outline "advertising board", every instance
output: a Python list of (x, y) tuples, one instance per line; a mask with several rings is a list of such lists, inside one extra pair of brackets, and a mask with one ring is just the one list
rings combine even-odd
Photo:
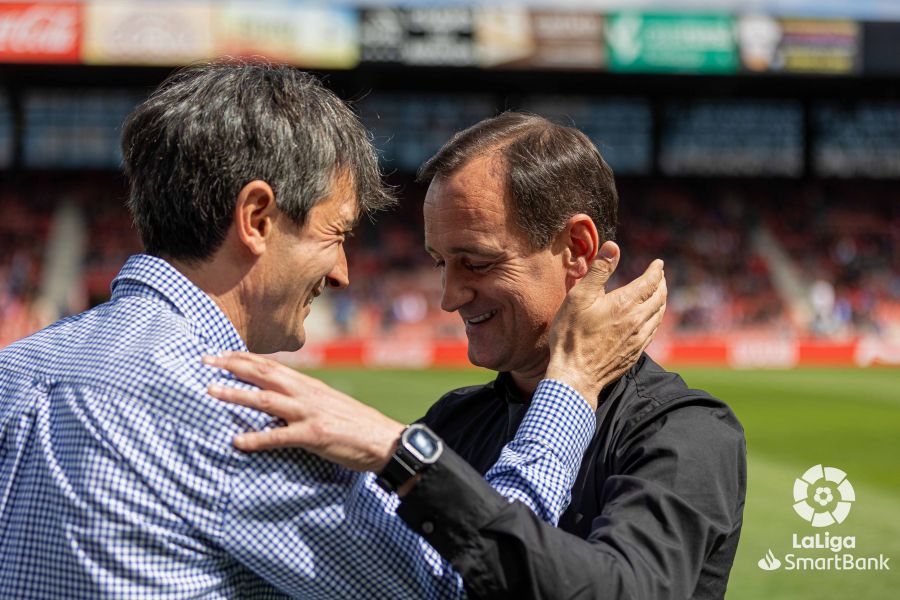
[(645, 14), (633, 12), (623, 12), (610, 15), (606, 18), (605, 32), (610, 70), (620, 72), (656, 72), (725, 74), (736, 73), (738, 66), (738, 57), (734, 21), (730, 15), (718, 14)]
[(535, 69), (599, 70), (606, 65), (606, 49), (603, 40), (603, 16), (597, 12), (533, 10), (521, 8), (476, 8), (474, 25), (476, 50), (479, 66), (490, 68)]
[(183, 65), (199, 60), (211, 58), (215, 55), (212, 30), (212, 5), (207, 3), (125, 3), (91, 2), (85, 5), (85, 23), (82, 53), (83, 63), (90, 64), (146, 65), (174, 66)]
[(747, 15), (740, 18), (738, 28), (742, 69), (746, 72), (768, 72), (848, 75), (860, 72), (862, 60), (861, 45), (861, 28), (858, 23), (844, 19), (821, 20), (809, 19), (779, 19), (762, 15)]
[(347, 7), (332, 7), (324, 5), (268, 4), (243, 1), (229, 3), (215, 9), (213, 25), (215, 42), (215, 54), (230, 56), (264, 56), (272, 60), (309, 68), (348, 69), (355, 67), (359, 60), (359, 26), (357, 10)]
[(0, 62), (15, 63), (76, 63), (80, 61), (82, 28), (82, 4), (74, 2), (62, 2), (58, 3), (24, 3), (0, 4)]

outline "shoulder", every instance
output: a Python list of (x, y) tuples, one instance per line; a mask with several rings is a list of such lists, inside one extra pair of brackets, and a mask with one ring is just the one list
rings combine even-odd
[(730, 427), (742, 431), (739, 421), (727, 403), (704, 390), (690, 388), (679, 374), (665, 370), (648, 356), (644, 355), (628, 375), (623, 395), (624, 399), (622, 415), (629, 420), (637, 420), (675, 413), (685, 413), (686, 418), (708, 415), (715, 417)]
[(746, 488), (746, 443), (743, 429), (735, 414), (725, 402), (704, 391), (689, 388), (679, 375), (664, 370), (645, 355), (626, 378), (624, 391), (611, 401), (616, 402), (608, 432), (608, 453), (603, 467), (611, 477), (619, 476), (650, 481), (678, 495), (695, 507), (704, 507), (713, 513), (731, 519), (740, 513)]
[(625, 378), (625, 384), (616, 406), (612, 433), (619, 444), (643, 446), (657, 443), (673, 447), (683, 453), (708, 455), (725, 452), (743, 456), (745, 449), (744, 430), (736, 415), (726, 402), (703, 390), (689, 388), (680, 375), (665, 370), (645, 355)]
[(457, 388), (446, 393), (441, 397), (435, 405), (452, 406), (478, 400), (487, 397), (493, 397), (495, 394), (495, 382), (492, 381), (485, 384), (481, 384)]
[(235, 414), (242, 416), (236, 421), (261, 427), (271, 423), (272, 419), (250, 409), (229, 405), (206, 395), (206, 387), (213, 382), (242, 385), (224, 372), (201, 364), (202, 356), (221, 351), (200, 337), (195, 326), (164, 300), (145, 296), (127, 296), (57, 322), (0, 352), (0, 369), (38, 379), (50, 386), (79, 390), (86, 409), (111, 414), (121, 410), (142, 414), (145, 418), (198, 429), (215, 425), (235, 427)]

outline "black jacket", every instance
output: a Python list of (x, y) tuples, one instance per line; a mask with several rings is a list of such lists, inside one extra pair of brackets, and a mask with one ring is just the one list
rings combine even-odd
[[(402, 502), (398, 513), (461, 572), (471, 598), (632, 598), (641, 600), (679, 598), (723, 598), (741, 527), (746, 485), (745, 441), (742, 428), (729, 407), (703, 391), (688, 389), (679, 375), (667, 372), (645, 355), (625, 376), (603, 394), (597, 414), (597, 431), (583, 459), (570, 504), (557, 529), (542, 522), (523, 505), (506, 501), (480, 478), (498, 458), (500, 450), (513, 436), (528, 406), (520, 401), (507, 373), (490, 383), (453, 391), (444, 396), (423, 419), (455, 452), (447, 452)], [(476, 469), (469, 469), (460, 457)]]

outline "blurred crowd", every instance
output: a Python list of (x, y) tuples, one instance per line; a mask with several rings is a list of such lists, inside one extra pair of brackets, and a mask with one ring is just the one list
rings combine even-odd
[[(840, 182), (621, 179), (618, 241), (624, 258), (611, 286), (622, 285), (640, 273), (654, 257), (663, 257), (670, 290), (665, 333), (682, 337), (752, 333), (830, 337), (897, 333), (900, 323), (900, 207), (892, 198), (889, 185), (876, 182)], [(120, 176), (109, 173), (79, 174), (31, 173), (0, 183), (0, 345), (8, 344), (62, 315), (75, 313), (109, 298), (109, 284), (128, 255), (140, 251), (140, 244), (123, 204), (127, 192)], [(425, 190), (408, 177), (396, 175), (390, 178), (401, 199), (400, 208), (377, 217), (377, 227), (364, 221), (348, 242), (351, 283), (349, 290), (318, 299), (308, 323), (312, 339), (411, 337), (432, 339), (465, 338), (459, 317), (440, 310), (441, 276), (423, 247), (422, 204)], [(45, 265), (57, 211), (64, 203), (77, 207), (87, 234), (78, 251), (83, 258), (81, 277), (62, 303), (48, 303), (41, 293), (47, 286)]]
[(809, 290), (813, 316), (810, 328), (815, 335), (834, 337), (856, 334), (881, 334), (900, 325), (900, 204), (896, 199), (896, 185), (891, 183), (832, 182), (828, 185), (814, 185), (803, 188), (787, 202), (766, 213), (766, 222), (807, 279), (813, 281)]

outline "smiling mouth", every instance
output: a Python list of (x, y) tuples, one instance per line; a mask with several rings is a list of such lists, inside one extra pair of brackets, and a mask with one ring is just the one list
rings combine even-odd
[(471, 326), (475, 326), (486, 322), (496, 315), (498, 311), (496, 309), (468, 318), (464, 318), (464, 321), (467, 327)]

